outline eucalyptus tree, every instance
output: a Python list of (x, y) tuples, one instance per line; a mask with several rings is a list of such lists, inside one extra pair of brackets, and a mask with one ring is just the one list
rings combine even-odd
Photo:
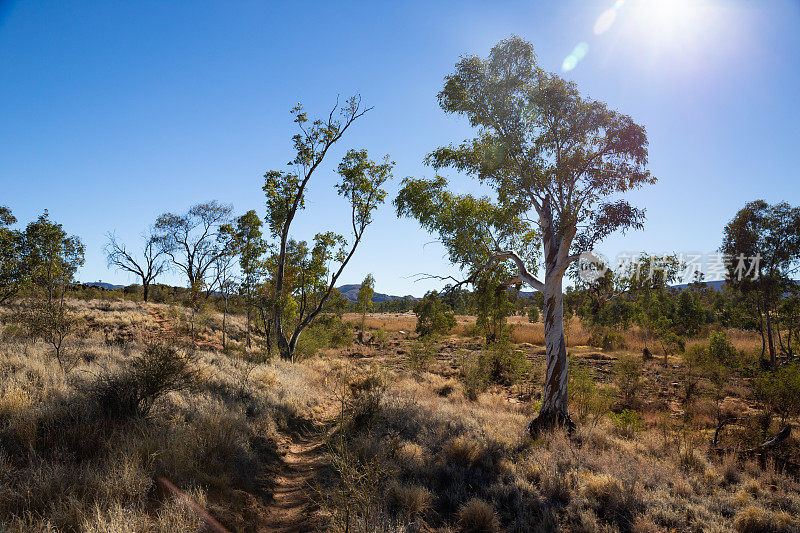
[[(293, 360), (295, 347), (302, 332), (321, 312), (337, 281), (362, 240), (366, 228), (372, 221), (373, 212), (385, 200), (386, 192), (381, 186), (390, 178), (394, 163), (386, 157), (381, 164), (368, 159), (367, 150), (349, 150), (337, 168), (340, 180), (336, 187), (338, 194), (346, 199), (350, 205), (352, 236), (349, 244), (343, 236), (330, 231), (317, 234), (310, 249), (304, 241), (296, 242), (291, 237), (291, 227), (299, 211), (304, 209), (307, 187), (331, 148), (339, 141), (352, 124), (371, 109), (362, 108), (360, 98), (356, 96), (347, 100), (343, 106), (334, 105), (326, 118), (310, 121), (300, 104), (291, 110), (300, 132), (293, 136), (293, 143), (296, 154), (290, 165), (291, 171), (272, 170), (264, 174), (268, 224), (271, 236), (277, 241), (272, 273), (274, 280), (274, 297), (273, 329), (282, 358)], [(287, 267), (293, 264), (299, 266), (297, 281), (294, 285), (287, 283)], [(292, 263), (288, 262), (292, 242), (299, 261)]]
[(785, 294), (793, 292), (797, 285), (792, 279), (800, 270), (800, 207), (792, 207), (786, 202), (770, 205), (762, 199), (746, 204), (725, 227), (723, 241), (720, 251), (729, 257), (729, 283), (741, 294), (753, 301), (752, 314), (759, 324), (759, 329), (762, 339), (762, 359), (768, 347), (770, 362), (774, 367), (777, 359), (776, 334), (780, 344), (780, 327), (775, 325), (775, 315)]
[(150, 285), (169, 268), (169, 259), (165, 251), (159, 243), (158, 238), (151, 228), (149, 232), (144, 234), (144, 246), (138, 259), (133, 252), (128, 250), (125, 244), (118, 241), (113, 233), (108, 234), (104, 251), (107, 257), (108, 268), (114, 268), (131, 273), (138, 277), (141, 281), (143, 292), (143, 301), (148, 302)]
[(361, 283), (359, 289), (357, 297), (357, 306), (362, 318), (361, 322), (361, 326), (359, 334), (359, 341), (363, 342), (366, 316), (374, 307), (372, 300), (375, 292), (374, 289), (375, 280), (372, 274), (368, 274)]
[(84, 246), (79, 237), (67, 235), (61, 224), (53, 222), (46, 210), (37, 220), (28, 224), (22, 235), (22, 259), (24, 263), (25, 277), (34, 290), (41, 290), (47, 297), (48, 302), (63, 299), (67, 286), (72, 283), (77, 269), (84, 264)]
[(14, 318), (22, 323), (32, 337), (41, 339), (52, 346), (56, 358), (62, 368), (67, 368), (64, 353), (68, 338), (76, 332), (81, 321), (69, 311), (65, 299), (67, 287), (73, 282), (76, 271), (84, 262), (84, 245), (78, 237), (68, 235), (61, 225), (52, 221), (46, 210), (37, 220), (28, 224), (21, 236), (21, 256), (24, 272), (24, 280), (31, 297), (21, 308)]
[[(543, 293), (547, 367), (540, 414), (528, 427), (534, 435), (543, 427), (558, 423), (572, 424), (567, 412), (567, 355), (564, 341), (562, 279), (568, 267), (600, 240), (615, 231), (643, 227), (644, 212), (618, 197), (622, 193), (655, 181), (647, 169), (648, 142), (645, 130), (628, 116), (608, 108), (607, 104), (582, 97), (575, 84), (543, 70), (537, 63), (532, 45), (514, 36), (495, 45), (487, 59), (471, 56), (460, 59), (438, 96), (443, 111), (465, 116), (478, 134), (460, 144), (441, 147), (427, 156), (426, 162), (436, 170), (451, 168), (476, 178), (493, 193), (483, 198), (449, 192), (446, 178), (439, 176), (429, 179), (407, 179), (395, 202), (398, 214), (416, 218), (426, 230), (437, 233), (453, 261), (469, 272), (468, 280), (478, 272), (500, 262), (511, 261), (517, 272), (512, 282), (520, 281)], [(543, 251), (544, 278), (540, 280), (535, 273)]]
[(157, 241), (163, 251), (170, 259), (173, 265), (186, 276), (189, 289), (194, 294), (204, 289), (209, 293), (213, 290), (215, 280), (212, 276), (214, 262), (228, 251), (221, 244), (220, 238), (223, 226), (230, 223), (232, 207), (215, 201), (193, 205), (185, 214), (164, 213), (157, 218), (154, 228)]
[(24, 271), (23, 266), (21, 245), (22, 241), (22, 232), (9, 228), (17, 221), (10, 209), (4, 206), (0, 206), (0, 304), (17, 294), (22, 285)]
[(258, 286), (264, 274), (265, 267), (264, 256), (268, 249), (267, 244), (264, 240), (261, 229), (263, 222), (254, 210), (250, 210), (235, 220), (235, 238), (239, 252), (239, 264), (241, 275), (239, 290), (245, 304), (246, 316), (246, 337), (247, 347), (251, 348), (251, 330), (252, 314), (258, 294)]

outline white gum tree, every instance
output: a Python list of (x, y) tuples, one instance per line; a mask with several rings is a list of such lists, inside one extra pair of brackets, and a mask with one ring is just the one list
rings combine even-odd
[[(469, 282), (482, 270), (508, 261), (517, 274), (507, 283), (524, 283), (543, 294), (547, 367), (540, 413), (528, 428), (534, 435), (544, 428), (559, 424), (572, 426), (567, 407), (567, 355), (564, 338), (562, 280), (569, 266), (599, 241), (615, 231), (642, 228), (645, 210), (637, 209), (621, 198), (622, 193), (656, 181), (647, 170), (648, 144), (645, 130), (628, 116), (608, 108), (606, 104), (581, 96), (576, 85), (538, 67), (532, 45), (514, 36), (497, 44), (486, 59), (471, 56), (460, 59), (438, 96), (440, 105), (446, 112), (464, 116), (477, 131), (476, 137), (460, 144), (438, 148), (426, 157), (426, 163), (436, 170), (450, 168), (474, 178), (492, 191), (491, 198), (450, 193), (446, 179), (438, 175), (431, 179), (406, 179), (395, 201), (398, 215), (416, 218), (424, 228), (438, 236), (452, 260), (470, 275), (459, 283)], [(544, 268), (544, 278), (537, 277), (540, 262)]]

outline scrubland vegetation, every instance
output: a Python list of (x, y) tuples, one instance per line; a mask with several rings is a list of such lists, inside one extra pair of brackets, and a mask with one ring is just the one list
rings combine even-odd
[[(764, 392), (757, 352), (748, 358), (719, 339), (732, 337), (749, 350), (760, 345), (754, 333), (734, 330), (693, 339), (687, 355), (643, 361), (639, 353), (571, 344), (570, 402), (578, 428), (571, 436), (562, 428), (532, 441), (524, 428), (535, 413), (544, 358), (541, 344), (509, 341), (486, 346), (484, 338), (451, 333), (417, 339), (414, 316), (368, 315), (364, 344), (356, 342), (360, 315), (331, 318), (310, 331), (308, 353), (293, 364), (246, 349), (245, 316), (236, 314), (230, 322), (228, 350), (221, 351), (221, 314), (213, 312), (202, 329), (206, 345), (195, 350), (185, 321), (190, 309), (125, 300), (67, 300), (67, 307), (87, 325), (84, 332), (69, 342), (70, 367), (62, 368), (47, 345), (4, 326), (0, 411), (0, 522), (10, 531), (204, 531), (207, 525), (186, 500), (168, 491), (160, 480), (167, 480), (229, 530), (254, 531), (277, 527), (272, 503), (288, 442), (311, 435), (321, 460), (308, 486), (310, 514), (294, 525), (299, 528), (359, 531), (437, 530), (470, 531), (654, 531), (667, 530), (738, 531), (797, 531), (800, 496), (795, 459), (799, 448), (793, 436), (771, 454), (746, 454), (787, 423), (796, 424), (797, 409), (782, 415), (775, 409), (800, 389), (796, 376), (774, 404)], [(736, 354), (736, 367), (710, 362), (707, 357), (729, 350)], [(712, 444), (720, 419), (735, 413), (738, 425), (726, 426)], [(636, 330), (623, 334), (635, 346)], [(541, 324), (525, 324), (532, 335)], [(581, 331), (576, 318), (569, 329)]]
[[(264, 176), (266, 216), (251, 211), (235, 217), (232, 206), (212, 201), (158, 216), (136, 252), (109, 234), (105, 251), (109, 267), (135, 275), (141, 283), (110, 292), (75, 283), (85, 252), (82, 242), (45, 214), (19, 229), (9, 207), (0, 207), (0, 527), (14, 531), (521, 531), (738, 531), (742, 533), (800, 531), (800, 446), (795, 434), (800, 412), (800, 287), (794, 278), (800, 268), (800, 208), (757, 201), (747, 203), (721, 231), (727, 281), (720, 291), (707, 286), (700, 271), (686, 287), (674, 286), (688, 267), (679, 256), (642, 254), (617, 269), (581, 260), (609, 233), (642, 228), (645, 213), (618, 196), (656, 181), (647, 168), (648, 142), (644, 127), (604, 104), (581, 96), (574, 84), (539, 68), (531, 45), (516, 37), (500, 42), (487, 58), (462, 57), (438, 97), (444, 112), (462, 115), (480, 131), (472, 142), (435, 149), (425, 161), (437, 171), (448, 167), (478, 179), (492, 197), (452, 193), (445, 178), (406, 178), (393, 202), (398, 216), (412, 217), (437, 237), (465, 279), (441, 278), (443, 290), (374, 306), (375, 277), (367, 275), (354, 303), (335, 288), (386, 196), (394, 165), (389, 156), (375, 163), (364, 149), (349, 148), (337, 168), (336, 194), (347, 203), (348, 235), (324, 230), (307, 240), (294, 239), (291, 226), (306, 206), (305, 193), (329, 152), (368, 111), (356, 95), (315, 120), (299, 105), (292, 109), (294, 157), (286, 170), (268, 170)], [(183, 279), (181, 289), (158, 283), (167, 269)]]

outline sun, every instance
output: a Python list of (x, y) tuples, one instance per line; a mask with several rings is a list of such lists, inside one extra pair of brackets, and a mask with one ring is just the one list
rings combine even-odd
[(631, 17), (634, 24), (644, 37), (667, 44), (679, 44), (684, 41), (692, 38), (701, 30), (703, 6), (702, 0), (640, 0), (627, 2), (633, 12)]

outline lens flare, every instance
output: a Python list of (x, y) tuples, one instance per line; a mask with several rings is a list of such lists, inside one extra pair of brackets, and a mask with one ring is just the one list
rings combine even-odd
[(573, 50), (564, 60), (562, 64), (562, 71), (567, 72), (573, 70), (577, 65), (586, 55), (589, 49), (589, 45), (585, 42), (582, 42), (575, 46)]
[(612, 8), (606, 10), (600, 15), (595, 23), (593, 30), (595, 35), (600, 35), (604, 33), (610, 29), (614, 22), (616, 18), (616, 9)]

